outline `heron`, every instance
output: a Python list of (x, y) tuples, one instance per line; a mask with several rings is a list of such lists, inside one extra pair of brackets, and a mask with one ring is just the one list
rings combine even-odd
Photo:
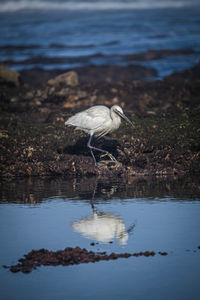
[(94, 161), (95, 165), (97, 165), (96, 159), (94, 155), (93, 150), (98, 151), (105, 154), (102, 156), (107, 156), (113, 161), (117, 161), (112, 154), (105, 150), (96, 147), (91, 145), (92, 137), (94, 136), (98, 137), (102, 137), (109, 133), (113, 132), (113, 131), (118, 129), (121, 123), (121, 117), (125, 120), (131, 125), (133, 126), (132, 122), (126, 117), (121, 107), (117, 105), (114, 105), (110, 108), (103, 105), (97, 105), (89, 108), (83, 111), (77, 113), (69, 118), (65, 123), (66, 126), (71, 126), (75, 127), (75, 130), (81, 130), (85, 132), (90, 135), (88, 140), (87, 147), (89, 148)]

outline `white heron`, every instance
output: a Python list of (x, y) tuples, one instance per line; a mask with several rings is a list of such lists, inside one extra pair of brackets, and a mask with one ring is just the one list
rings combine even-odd
[(121, 107), (117, 105), (112, 106), (110, 109), (108, 107), (101, 105), (97, 105), (76, 114), (68, 119), (65, 123), (65, 125), (70, 126), (74, 126), (76, 130), (82, 130), (90, 135), (87, 145), (90, 150), (92, 157), (96, 165), (97, 163), (93, 151), (94, 150), (101, 152), (110, 157), (110, 159), (116, 161), (116, 160), (108, 151), (95, 147), (91, 145), (91, 141), (93, 136), (94, 135), (98, 137), (102, 137), (111, 132), (118, 129), (121, 123), (121, 118), (125, 119), (127, 122), (133, 126), (132, 122), (125, 116)]

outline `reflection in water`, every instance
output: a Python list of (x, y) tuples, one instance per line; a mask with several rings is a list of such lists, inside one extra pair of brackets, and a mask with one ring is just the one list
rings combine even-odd
[(3, 181), (0, 182), (0, 203), (8, 202), (11, 203), (36, 204), (47, 200), (60, 197), (65, 201), (71, 200), (76, 201), (88, 201), (94, 198), (93, 194), (95, 190), (95, 203), (103, 203), (112, 199), (118, 199), (118, 201), (125, 199), (145, 198), (147, 200), (152, 198), (157, 199), (167, 197), (178, 200), (190, 200), (192, 194), (192, 200), (199, 199), (200, 191), (200, 177), (197, 176), (193, 177), (176, 178), (172, 177), (149, 177), (131, 177), (127, 179), (119, 178), (121, 179), (97, 179), (96, 177), (68, 180), (60, 177), (56, 178), (34, 178), (16, 179), (9, 182)]
[[(147, 291), (155, 290), (156, 283), (156, 293), (145, 295), (144, 299), (157, 299), (157, 294), (162, 295), (162, 300), (176, 299), (177, 292), (183, 291), (179, 299), (197, 299), (200, 292), (199, 285), (199, 250), (195, 247), (199, 245), (200, 211), (200, 187), (199, 182), (200, 176), (194, 178), (186, 177), (182, 179), (170, 178), (132, 177), (127, 179), (111, 178), (97, 179), (93, 178), (70, 180), (59, 178), (39, 178), (19, 179), (8, 182), (0, 181), (0, 220), (1, 242), (0, 253), (1, 265), (12, 265), (24, 253), (33, 249), (49, 249), (49, 254), (54, 250), (78, 246), (82, 248), (88, 248), (88, 237), (95, 241), (108, 242), (112, 240), (117, 241), (111, 245), (103, 244), (94, 247), (96, 251), (121, 252), (133, 253), (146, 250), (167, 251), (170, 255), (161, 262), (158, 256), (149, 260), (144, 259), (123, 261), (104, 263), (100, 265), (87, 265), (73, 268), (48, 268), (29, 278), (19, 275), (13, 277), (6, 269), (0, 268), (1, 286), (1, 299), (36, 299), (40, 298), (57, 299), (61, 289), (65, 287), (60, 299), (94, 299), (111, 298), (121, 299), (122, 291), (127, 291), (127, 299), (137, 298), (145, 288)], [(125, 244), (128, 238), (128, 243), (123, 247), (126, 251), (120, 251), (118, 243)], [(128, 226), (136, 219), (138, 226)], [(59, 277), (59, 284), (55, 293), (55, 283)], [(35, 290), (35, 285), (44, 287), (44, 291), (40, 289)], [(16, 294), (16, 287), (21, 287), (21, 291)], [(102, 286), (105, 286), (106, 293), (102, 294)], [(73, 259), (77, 262), (79, 255), (75, 255)], [(78, 233), (74, 233), (70, 223)], [(83, 258), (87, 263), (87, 258), (83, 254)], [(129, 236), (132, 231), (134, 239)], [(91, 286), (94, 292), (90, 294)], [(80, 238), (82, 234), (85, 238)], [(55, 257), (50, 255), (50, 259)], [(112, 291), (107, 295), (107, 291)], [(28, 290), (26, 287), (28, 281)]]
[(72, 228), (77, 232), (81, 233), (84, 237), (95, 240), (98, 242), (107, 243), (116, 238), (118, 243), (123, 245), (127, 243), (129, 234), (132, 230), (133, 230), (134, 226), (133, 224), (127, 231), (125, 228), (125, 224), (123, 219), (116, 215), (104, 212), (99, 212), (93, 211), (93, 214), (84, 218), (83, 218), (79, 221), (73, 222), (72, 224)]
[(57, 201), (59, 197), (64, 201), (80, 201), (92, 205), (92, 214), (72, 223), (73, 230), (79, 233), (83, 236), (98, 242), (107, 243), (115, 239), (120, 244), (126, 244), (130, 234), (134, 228), (134, 224), (126, 229), (124, 220), (122, 217), (105, 211), (101, 212), (95, 209), (94, 205), (96, 206), (100, 203), (105, 204), (111, 201), (124, 202), (128, 199), (144, 199), (148, 201), (152, 199), (159, 201), (163, 198), (167, 198), (183, 201), (195, 200), (199, 201), (200, 188), (199, 177), (194, 177), (177, 178), (169, 177), (135, 177), (116, 179), (107, 178), (103, 179), (99, 179), (94, 177), (88, 178), (78, 178), (71, 180), (60, 178), (48, 178), (44, 179), (38, 178), (19, 179), (8, 182), (0, 182), (0, 203), (19, 203), (35, 205), (44, 201), (54, 200)]
[[(98, 242), (107, 243), (116, 238), (119, 244), (123, 245), (127, 244), (129, 232), (133, 231), (134, 225), (132, 225), (127, 231), (125, 228), (125, 224), (123, 219), (116, 215), (110, 213), (104, 212), (98, 212), (94, 206), (95, 195), (97, 191), (98, 187), (98, 183), (96, 182), (93, 193), (92, 198), (90, 202), (93, 212), (93, 214), (82, 219), (78, 221), (73, 222), (71, 225), (74, 231), (81, 233), (84, 237), (95, 240)], [(112, 184), (109, 189), (103, 189), (102, 194), (106, 195), (109, 199), (116, 191), (116, 187)]]

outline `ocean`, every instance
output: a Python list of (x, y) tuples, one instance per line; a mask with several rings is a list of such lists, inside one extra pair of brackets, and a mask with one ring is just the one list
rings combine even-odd
[[(35, 0), (9, 0), (0, 2), (0, 26), (1, 30), (0, 47), (0, 62), (5, 64), (8, 68), (16, 70), (39, 68), (48, 70), (57, 69), (72, 69), (83, 66), (122, 65), (139, 65), (156, 68), (159, 79), (176, 71), (180, 71), (194, 66), (199, 62), (200, 54), (200, 1), (194, 0), (176, 0), (172, 1), (162, 0), (139, 0), (97, 1)], [(146, 53), (153, 50), (161, 54), (165, 50), (171, 51), (169, 55), (159, 55), (148, 58), (141, 57), (136, 59), (135, 54)]]

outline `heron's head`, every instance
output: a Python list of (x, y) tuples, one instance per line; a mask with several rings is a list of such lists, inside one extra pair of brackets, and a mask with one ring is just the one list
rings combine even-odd
[(112, 111), (125, 120), (131, 125), (133, 126), (133, 124), (125, 115), (121, 107), (117, 105), (112, 106)]

